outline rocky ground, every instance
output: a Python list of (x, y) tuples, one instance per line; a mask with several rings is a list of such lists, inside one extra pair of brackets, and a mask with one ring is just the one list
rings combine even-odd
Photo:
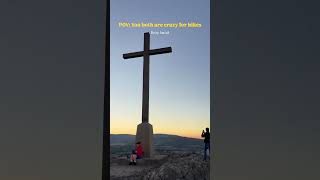
[(209, 161), (203, 161), (203, 157), (201, 152), (196, 153), (192, 152), (182, 152), (180, 151), (174, 152), (162, 152), (157, 155), (151, 159), (143, 159), (138, 161), (136, 166), (132, 165), (128, 165), (128, 160), (123, 156), (115, 155), (111, 155), (110, 168), (111, 179), (114, 180), (179, 180), (209, 180)]

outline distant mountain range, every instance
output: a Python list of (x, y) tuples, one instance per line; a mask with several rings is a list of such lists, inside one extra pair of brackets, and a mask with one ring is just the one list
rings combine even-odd
[[(198, 148), (203, 145), (203, 141), (202, 139), (198, 139), (185, 137), (175, 135), (163, 134), (154, 134), (154, 144), (156, 148), (167, 149), (173, 149), (180, 148), (178, 149), (185, 148), (189, 149), (192, 148)], [(113, 146), (131, 146), (135, 144), (135, 135), (123, 134), (111, 134), (110, 137), (110, 145)]]

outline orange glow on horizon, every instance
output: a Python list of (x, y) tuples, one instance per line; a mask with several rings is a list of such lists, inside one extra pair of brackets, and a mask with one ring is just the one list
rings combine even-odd
[[(174, 117), (172, 114), (170, 119), (167, 114), (166, 118), (159, 115), (151, 117), (152, 121), (150, 124), (152, 124), (154, 134), (166, 134), (192, 138), (201, 139), (201, 134), (203, 129), (204, 131), (206, 127), (210, 127), (210, 122), (208, 117), (186, 117), (188, 116), (180, 117)], [(110, 134), (128, 134), (135, 135), (136, 133), (137, 125), (141, 123), (138, 116), (133, 118), (124, 114), (120, 114), (122, 115), (112, 116), (110, 123)]]
[[(199, 139), (203, 139), (200, 136), (202, 131), (198, 132), (179, 132), (163, 131), (158, 131), (154, 130), (154, 134), (164, 134), (175, 135), (185, 137)], [(136, 129), (129, 131), (127, 131), (123, 129), (121, 130), (115, 131), (111, 131), (110, 134), (123, 134), (136, 135)]]

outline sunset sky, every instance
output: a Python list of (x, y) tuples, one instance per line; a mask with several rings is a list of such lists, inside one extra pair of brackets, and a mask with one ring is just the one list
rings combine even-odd
[[(141, 123), (142, 103), (142, 78), (143, 58), (137, 58), (124, 60), (121, 55), (125, 53), (139, 51), (143, 50), (143, 33), (153, 31), (170, 31), (169, 35), (151, 35), (151, 49), (166, 47), (171, 45), (173, 53), (151, 56), (150, 59), (150, 94), (149, 121), (153, 125), (154, 133), (164, 133), (199, 138), (202, 130), (210, 126), (210, 46), (209, 42), (210, 32), (209, 0), (199, 3), (192, 0), (183, 1), (183, 9), (180, 1), (173, 2), (169, 0), (161, 1), (154, 1), (140, 0), (136, 1), (126, 0), (119, 1), (111, 0), (111, 61), (110, 65), (111, 73), (111, 88), (110, 92), (111, 102), (111, 116), (110, 129), (112, 134), (135, 134), (137, 125)], [(189, 22), (202, 23), (202, 28), (186, 28), (182, 29), (166, 28), (119, 28), (118, 22), (169, 23)], [(144, 8), (141, 9), (142, 3)]]

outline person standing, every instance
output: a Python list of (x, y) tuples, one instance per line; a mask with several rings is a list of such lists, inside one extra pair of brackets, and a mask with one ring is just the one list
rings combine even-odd
[(206, 133), (203, 129), (201, 136), (203, 139), (204, 137), (204, 146), (205, 144), (204, 149), (204, 160), (208, 159), (207, 158), (207, 151), (210, 152), (210, 135), (209, 128), (206, 128)]

